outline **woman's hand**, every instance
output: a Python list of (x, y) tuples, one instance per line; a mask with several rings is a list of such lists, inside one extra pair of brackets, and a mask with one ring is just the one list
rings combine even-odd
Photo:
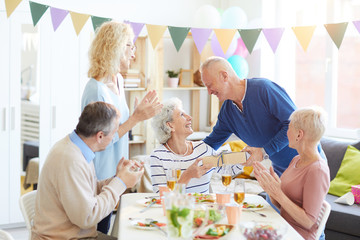
[(162, 107), (162, 105), (158, 100), (157, 94), (155, 90), (153, 90), (148, 92), (145, 96), (140, 102), (141, 103), (136, 103), (138, 102), (136, 99), (135, 103), (135, 107), (136, 106), (134, 111), (133, 116), (138, 122), (146, 120), (153, 117), (154, 116), (159, 113)]
[(279, 196), (282, 192), (281, 187), (281, 181), (277, 174), (274, 172), (273, 167), (270, 167), (270, 171), (268, 171), (260, 162), (256, 162), (253, 164), (254, 170), (254, 174), (261, 187), (272, 197), (276, 200), (278, 195)]
[(190, 165), (188, 169), (187, 169), (182, 173), (180, 178), (178, 181), (179, 183), (183, 183), (187, 184), (190, 180), (192, 178), (199, 178), (203, 176), (206, 172), (212, 168), (213, 167), (204, 164), (200, 166), (197, 164), (203, 159), (199, 158), (195, 160), (195, 162), (191, 165)]

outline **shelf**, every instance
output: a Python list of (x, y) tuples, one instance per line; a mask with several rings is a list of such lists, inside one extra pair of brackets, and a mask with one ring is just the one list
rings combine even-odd
[(146, 142), (144, 139), (139, 139), (141, 140), (131, 140), (130, 139), (129, 144), (142, 144)]
[(124, 88), (124, 91), (144, 91), (147, 89), (145, 88)]
[(205, 90), (208, 88), (204, 87), (179, 87), (175, 88), (165, 87), (162, 89), (165, 91), (177, 91), (192, 90)]

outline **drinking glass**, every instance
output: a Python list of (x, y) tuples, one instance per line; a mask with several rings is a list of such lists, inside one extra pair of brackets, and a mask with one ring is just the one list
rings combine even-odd
[(222, 167), (222, 183), (225, 187), (225, 191), (227, 192), (228, 191), (228, 187), (230, 184), (232, 179), (231, 172), (231, 165), (227, 165), (225, 163)]
[(167, 169), (166, 172), (167, 185), (170, 190), (173, 191), (175, 187), (176, 181), (177, 183), (177, 179), (176, 170), (174, 169)]
[(242, 204), (245, 198), (245, 183), (244, 179), (235, 179), (234, 194), (234, 201), (239, 204)]
[(193, 221), (195, 202), (193, 197), (188, 195), (181, 194), (177, 194), (173, 192), (166, 195), (165, 201), (166, 215), (168, 231), (168, 239), (183, 239), (181, 240), (188, 239), (192, 239), (193, 231)]

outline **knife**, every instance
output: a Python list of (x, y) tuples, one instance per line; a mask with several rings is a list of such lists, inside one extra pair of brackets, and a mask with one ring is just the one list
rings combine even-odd
[(150, 204), (143, 209), (138, 212), (142, 213), (145, 212), (147, 210), (153, 205), (157, 202), (156, 201), (152, 201)]

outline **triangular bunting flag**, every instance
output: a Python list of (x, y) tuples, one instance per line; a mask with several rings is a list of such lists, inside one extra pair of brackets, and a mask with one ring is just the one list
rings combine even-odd
[(360, 33), (360, 21), (353, 21), (354, 26), (355, 26), (359, 33)]
[(59, 26), (65, 18), (67, 16), (68, 12), (67, 10), (58, 9), (58, 8), (51, 7), (50, 10), (52, 22), (54, 31), (56, 31)]
[(104, 22), (107, 22), (113, 20), (110, 18), (104, 18), (95, 16), (91, 16), (91, 18), (93, 26), (94, 31), (96, 31), (97, 28), (101, 26)]
[(285, 29), (283, 28), (268, 28), (266, 29), (262, 29), (264, 35), (273, 51), (274, 55), (276, 51), (283, 34), (283, 33)]
[(155, 49), (158, 43), (162, 37), (167, 27), (168, 26), (156, 25), (146, 24), (147, 29), (148, 33), (148, 36), (150, 40), (153, 47), (153, 49)]
[(169, 31), (173, 42), (177, 51), (179, 51), (190, 29), (191, 28), (186, 28), (178, 27), (168, 26)]
[(145, 24), (143, 23), (138, 23), (126, 21), (124, 21), (125, 23), (130, 24), (133, 30), (134, 34), (134, 38), (133, 43), (135, 43), (142, 29)]
[(34, 27), (36, 26), (38, 22), (49, 7), (50, 6), (40, 4), (33, 2), (29, 1), (31, 13)]
[(260, 35), (262, 29), (240, 29), (238, 30), (245, 45), (249, 53), (251, 54), (259, 36), (259, 33)]
[(339, 49), (343, 40), (344, 36), (348, 23), (349, 22), (344, 22), (342, 23), (330, 24), (326, 24), (324, 25), (328, 33), (337, 47)]
[(73, 24), (75, 30), (77, 35), (79, 35), (80, 32), (90, 16), (90, 15), (83, 14), (72, 12), (70, 10), (70, 13)]
[(199, 53), (200, 55), (204, 47), (207, 42), (210, 35), (212, 31), (212, 29), (200, 28), (191, 28), (191, 32), (196, 46)]
[(298, 27), (292, 27), (292, 29), (295, 35), (298, 40), (304, 51), (305, 53), (311, 40), (316, 27), (317, 26), (300, 26)]
[(5, 6), (7, 14), (7, 18), (11, 17), (10, 16), (16, 8), (20, 3), (23, 0), (5, 0)]
[(225, 55), (233, 39), (236, 32), (236, 29), (214, 29), (214, 31), (216, 35), (218, 41), (224, 53)]

